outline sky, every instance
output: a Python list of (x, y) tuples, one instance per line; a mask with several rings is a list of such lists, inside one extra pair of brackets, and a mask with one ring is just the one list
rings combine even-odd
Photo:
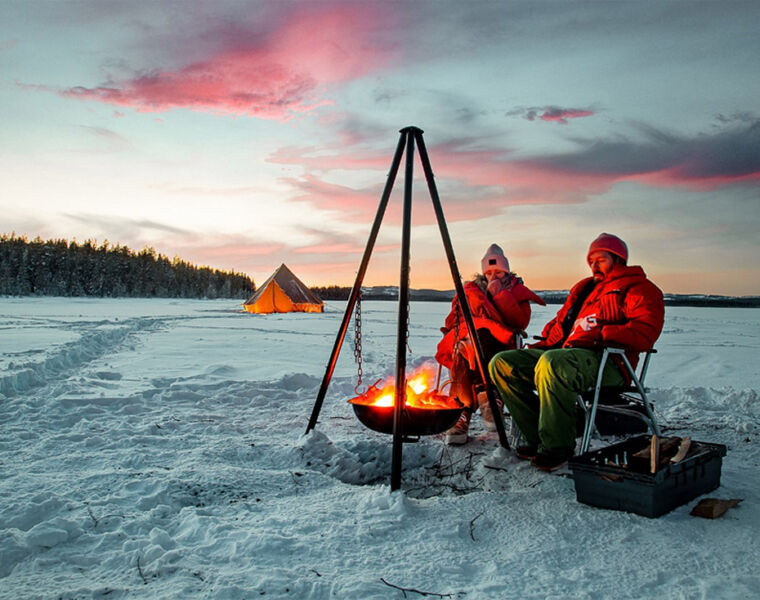
[[(501, 244), (514, 270), (535, 290), (566, 289), (588, 274), (585, 258), (589, 243), (601, 232), (615, 233), (629, 244), (630, 264), (640, 264), (664, 292), (760, 296), (760, 68), (760, 3), (749, 1), (510, 1), (228, 1), (0, 0), (0, 233), (117, 243), (139, 250), (146, 246), (197, 264), (247, 273), (258, 285), (284, 262), (308, 285), (353, 285), (402, 127), (421, 127), (461, 275), (471, 278), (490, 243)], [(414, 171), (411, 286), (451, 290), (453, 284), (419, 160)], [(401, 168), (364, 282), (368, 285), (398, 285), (404, 172)]]

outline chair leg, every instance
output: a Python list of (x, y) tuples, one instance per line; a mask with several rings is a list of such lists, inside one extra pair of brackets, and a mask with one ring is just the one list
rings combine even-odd
[[(601, 389), (603, 370), (610, 355), (613, 354), (620, 356), (643, 403), (648, 420), (647, 424), (654, 434), (661, 435), (660, 429), (644, 388), (627, 358), (623, 350), (612, 348), (605, 348), (601, 360), (594, 391), (594, 395), (590, 409), (586, 409), (586, 421), (580, 447), (580, 454), (587, 452), (590, 445), (590, 440), (594, 429)], [(586, 408), (581, 397), (580, 401), (584, 409)], [(648, 358), (644, 368), (645, 369), (648, 362)], [(646, 373), (643, 371), (642, 376)]]
[(586, 422), (580, 448), (580, 454), (586, 453), (590, 445), (590, 441), (596, 417), (601, 389), (604, 369), (609, 355), (609, 350), (605, 348), (601, 359), (596, 381), (594, 395), (591, 407), (586, 414)]

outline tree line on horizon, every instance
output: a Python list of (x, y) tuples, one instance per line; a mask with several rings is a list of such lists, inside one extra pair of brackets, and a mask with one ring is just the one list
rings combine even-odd
[(347, 300), (353, 287), (333, 285), (327, 286), (311, 286), (309, 289), (313, 292), (320, 298), (323, 300)]
[[(760, 307), (760, 296), (730, 297), (726, 296), (691, 294), (665, 294), (665, 306), (720, 307), (755, 308)], [(339, 301), (348, 300), (353, 287), (332, 285), (328, 286), (314, 286), (309, 288), (324, 300), (334, 300)], [(450, 302), (455, 294), (454, 289), (445, 291), (427, 290), (410, 290), (410, 299), (420, 301), (437, 301)], [(563, 304), (568, 296), (568, 290), (540, 290), (535, 292), (548, 304)], [(362, 290), (362, 298), (366, 300), (396, 300), (397, 296), (393, 293), (388, 293), (388, 287), (381, 287), (379, 291), (370, 287)]]
[(30, 241), (24, 236), (17, 236), (13, 233), (0, 235), (0, 295), (25, 296), (60, 296), (206, 298), (247, 298), (256, 290), (253, 280), (244, 274), (196, 266), (177, 257), (171, 260), (149, 246), (138, 252), (120, 244), (112, 245), (106, 240), (99, 245), (92, 239), (81, 243), (64, 239), (44, 240), (38, 237)]

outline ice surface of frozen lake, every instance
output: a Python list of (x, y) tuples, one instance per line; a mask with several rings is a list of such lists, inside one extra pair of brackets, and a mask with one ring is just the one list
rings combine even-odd
[[(362, 428), (345, 402), (353, 393), (356, 375), (350, 339), (345, 344), (315, 432), (303, 435), (343, 313), (343, 302), (328, 302), (325, 314), (249, 315), (234, 301), (30, 298), (0, 298), (0, 599), (101, 598), (403, 598), (392, 585), (450, 598), (755, 598), (760, 586), (758, 440), (760, 420), (760, 309), (669, 308), (648, 379), (661, 421), (675, 434), (728, 445), (721, 486), (712, 496), (744, 499), (741, 505), (714, 522), (688, 516), (694, 501), (656, 520), (577, 504), (571, 478), (539, 473), (499, 447), (495, 434), (485, 433), (476, 416), (472, 441), (463, 447), (446, 447), (438, 435), (404, 446), (403, 492), (389, 492), (391, 438)], [(364, 369), (367, 380), (392, 374), (395, 363), (397, 305), (393, 302), (364, 302)], [(448, 303), (412, 303), (409, 365), (413, 366), (433, 357)], [(536, 309), (529, 332), (536, 335), (559, 306)]]

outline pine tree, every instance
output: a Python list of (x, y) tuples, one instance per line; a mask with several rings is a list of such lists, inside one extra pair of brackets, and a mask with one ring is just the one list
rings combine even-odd
[(245, 298), (255, 290), (254, 282), (244, 274), (195, 266), (177, 257), (171, 260), (147, 246), (137, 254), (124, 245), (112, 246), (106, 239), (100, 246), (91, 238), (80, 244), (75, 239), (70, 242), (64, 239), (43, 241), (39, 236), (30, 242), (24, 237), (13, 234), (0, 236), (0, 294), (21, 296), (32, 295), (123, 297), (147, 296), (152, 297), (215, 298), (221, 297)]

